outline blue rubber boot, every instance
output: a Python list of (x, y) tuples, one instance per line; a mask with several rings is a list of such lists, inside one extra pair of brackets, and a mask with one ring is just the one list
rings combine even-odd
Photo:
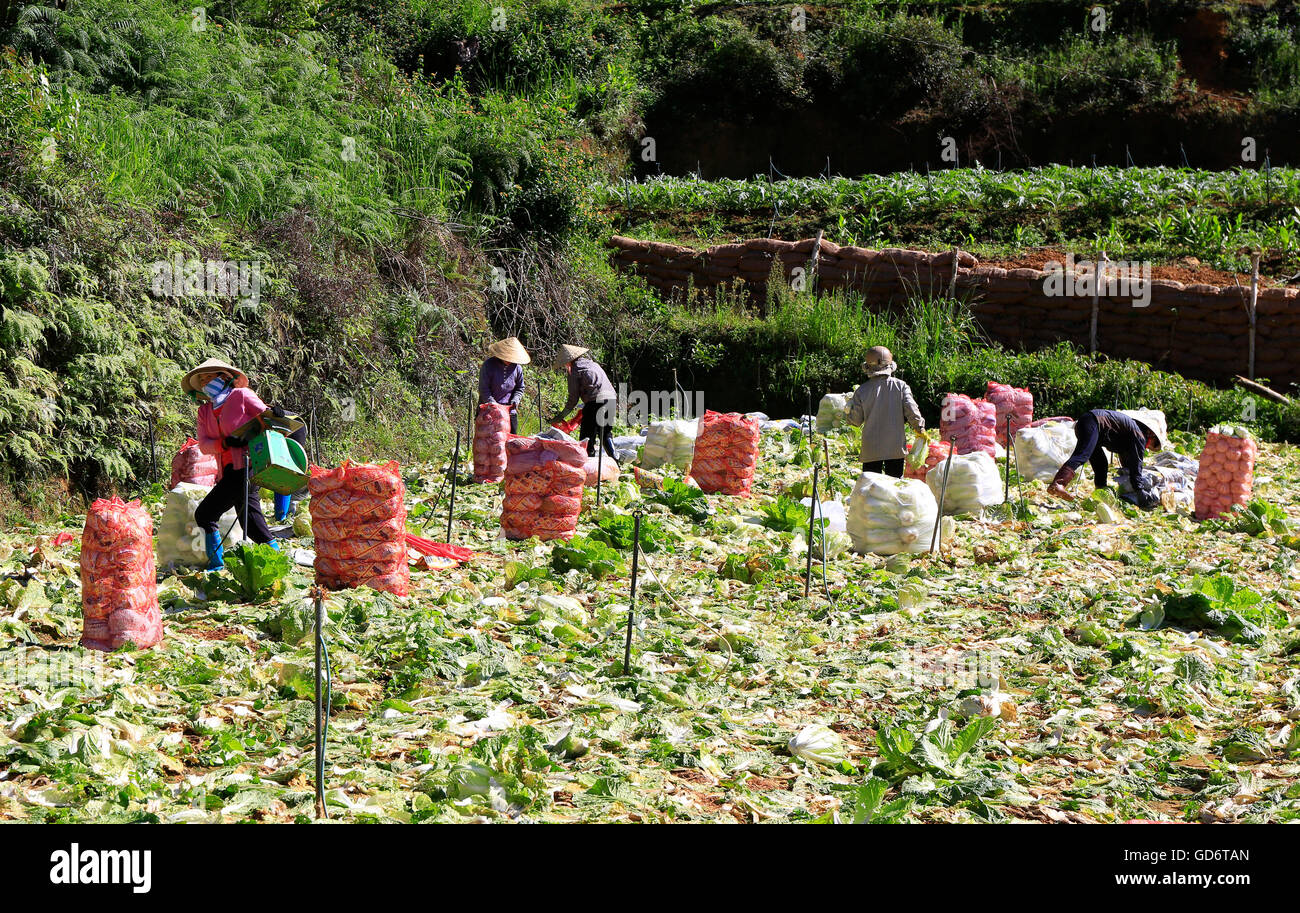
[(274, 496), (274, 504), (275, 518), (277, 523), (283, 523), (287, 521), (289, 517), (291, 509), (291, 495), (277, 493)]
[(205, 548), (208, 559), (207, 571), (218, 571), (224, 569), (224, 552), (220, 532), (204, 532)]
[(265, 543), (271, 546), (274, 550), (281, 551), (280, 546), (277, 540), (272, 539), (269, 543)]

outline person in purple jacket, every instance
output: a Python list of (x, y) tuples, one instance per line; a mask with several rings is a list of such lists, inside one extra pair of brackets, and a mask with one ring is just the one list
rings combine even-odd
[(487, 350), (488, 357), (481, 366), (479, 382), (479, 405), (490, 403), (509, 405), (510, 409), (510, 429), (512, 434), (518, 434), (518, 405), (522, 398), (524, 385), (522, 366), (531, 363), (531, 357), (516, 337), (512, 336), (491, 344)]

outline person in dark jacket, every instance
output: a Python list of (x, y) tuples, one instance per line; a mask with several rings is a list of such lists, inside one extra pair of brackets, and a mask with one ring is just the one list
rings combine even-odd
[(1159, 496), (1146, 481), (1143, 470), (1143, 455), (1148, 450), (1159, 450), (1161, 445), (1159, 437), (1150, 427), (1120, 411), (1095, 408), (1078, 419), (1075, 426), (1077, 445), (1072, 455), (1059, 470), (1048, 488), (1050, 493), (1068, 500), (1074, 499), (1066, 488), (1084, 462), (1090, 462), (1094, 473), (1096, 488), (1101, 489), (1107, 486), (1108, 458), (1103, 448), (1117, 454), (1133, 485), (1138, 505), (1144, 509), (1152, 509), (1160, 503)]
[(588, 456), (595, 456), (598, 437), (610, 459), (616, 459), (612, 441), (612, 427), (617, 405), (617, 394), (606, 373), (595, 361), (588, 357), (589, 349), (563, 344), (555, 360), (555, 369), (564, 371), (568, 377), (568, 400), (559, 414), (552, 419), (553, 424), (560, 422), (580, 400), (583, 404), (579, 440), (587, 440)]
[(510, 407), (510, 432), (518, 434), (518, 405), (522, 398), (524, 387), (522, 366), (531, 363), (531, 358), (516, 336), (512, 336), (489, 345), (487, 351), (488, 357), (481, 366), (479, 382), (479, 406), (487, 403), (504, 404)]

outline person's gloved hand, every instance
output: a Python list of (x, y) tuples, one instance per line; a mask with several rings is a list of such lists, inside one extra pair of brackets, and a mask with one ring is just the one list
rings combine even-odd
[(227, 436), (223, 442), (226, 448), (231, 449), (240, 449), (248, 447), (247, 442), (239, 438), (232, 436)]

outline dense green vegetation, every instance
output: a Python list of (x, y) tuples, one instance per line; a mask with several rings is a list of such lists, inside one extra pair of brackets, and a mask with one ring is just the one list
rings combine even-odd
[(662, 177), (602, 186), (600, 193), (619, 230), (636, 237), (655, 236), (691, 240), (757, 236), (810, 237), (820, 229), (838, 243), (875, 247), (900, 246), (933, 249), (956, 244), (981, 254), (1014, 255), (1028, 247), (1066, 245), (1132, 259), (1168, 260), (1190, 255), (1223, 270), (1249, 270), (1248, 248), (1262, 248), (1264, 273), (1288, 278), (1300, 265), (1300, 171), (1289, 169), (1214, 172), (1165, 168), (1077, 168), (1056, 166), (1017, 172), (957, 169), (927, 174), (905, 173), (857, 178), (707, 181), (694, 178)]

